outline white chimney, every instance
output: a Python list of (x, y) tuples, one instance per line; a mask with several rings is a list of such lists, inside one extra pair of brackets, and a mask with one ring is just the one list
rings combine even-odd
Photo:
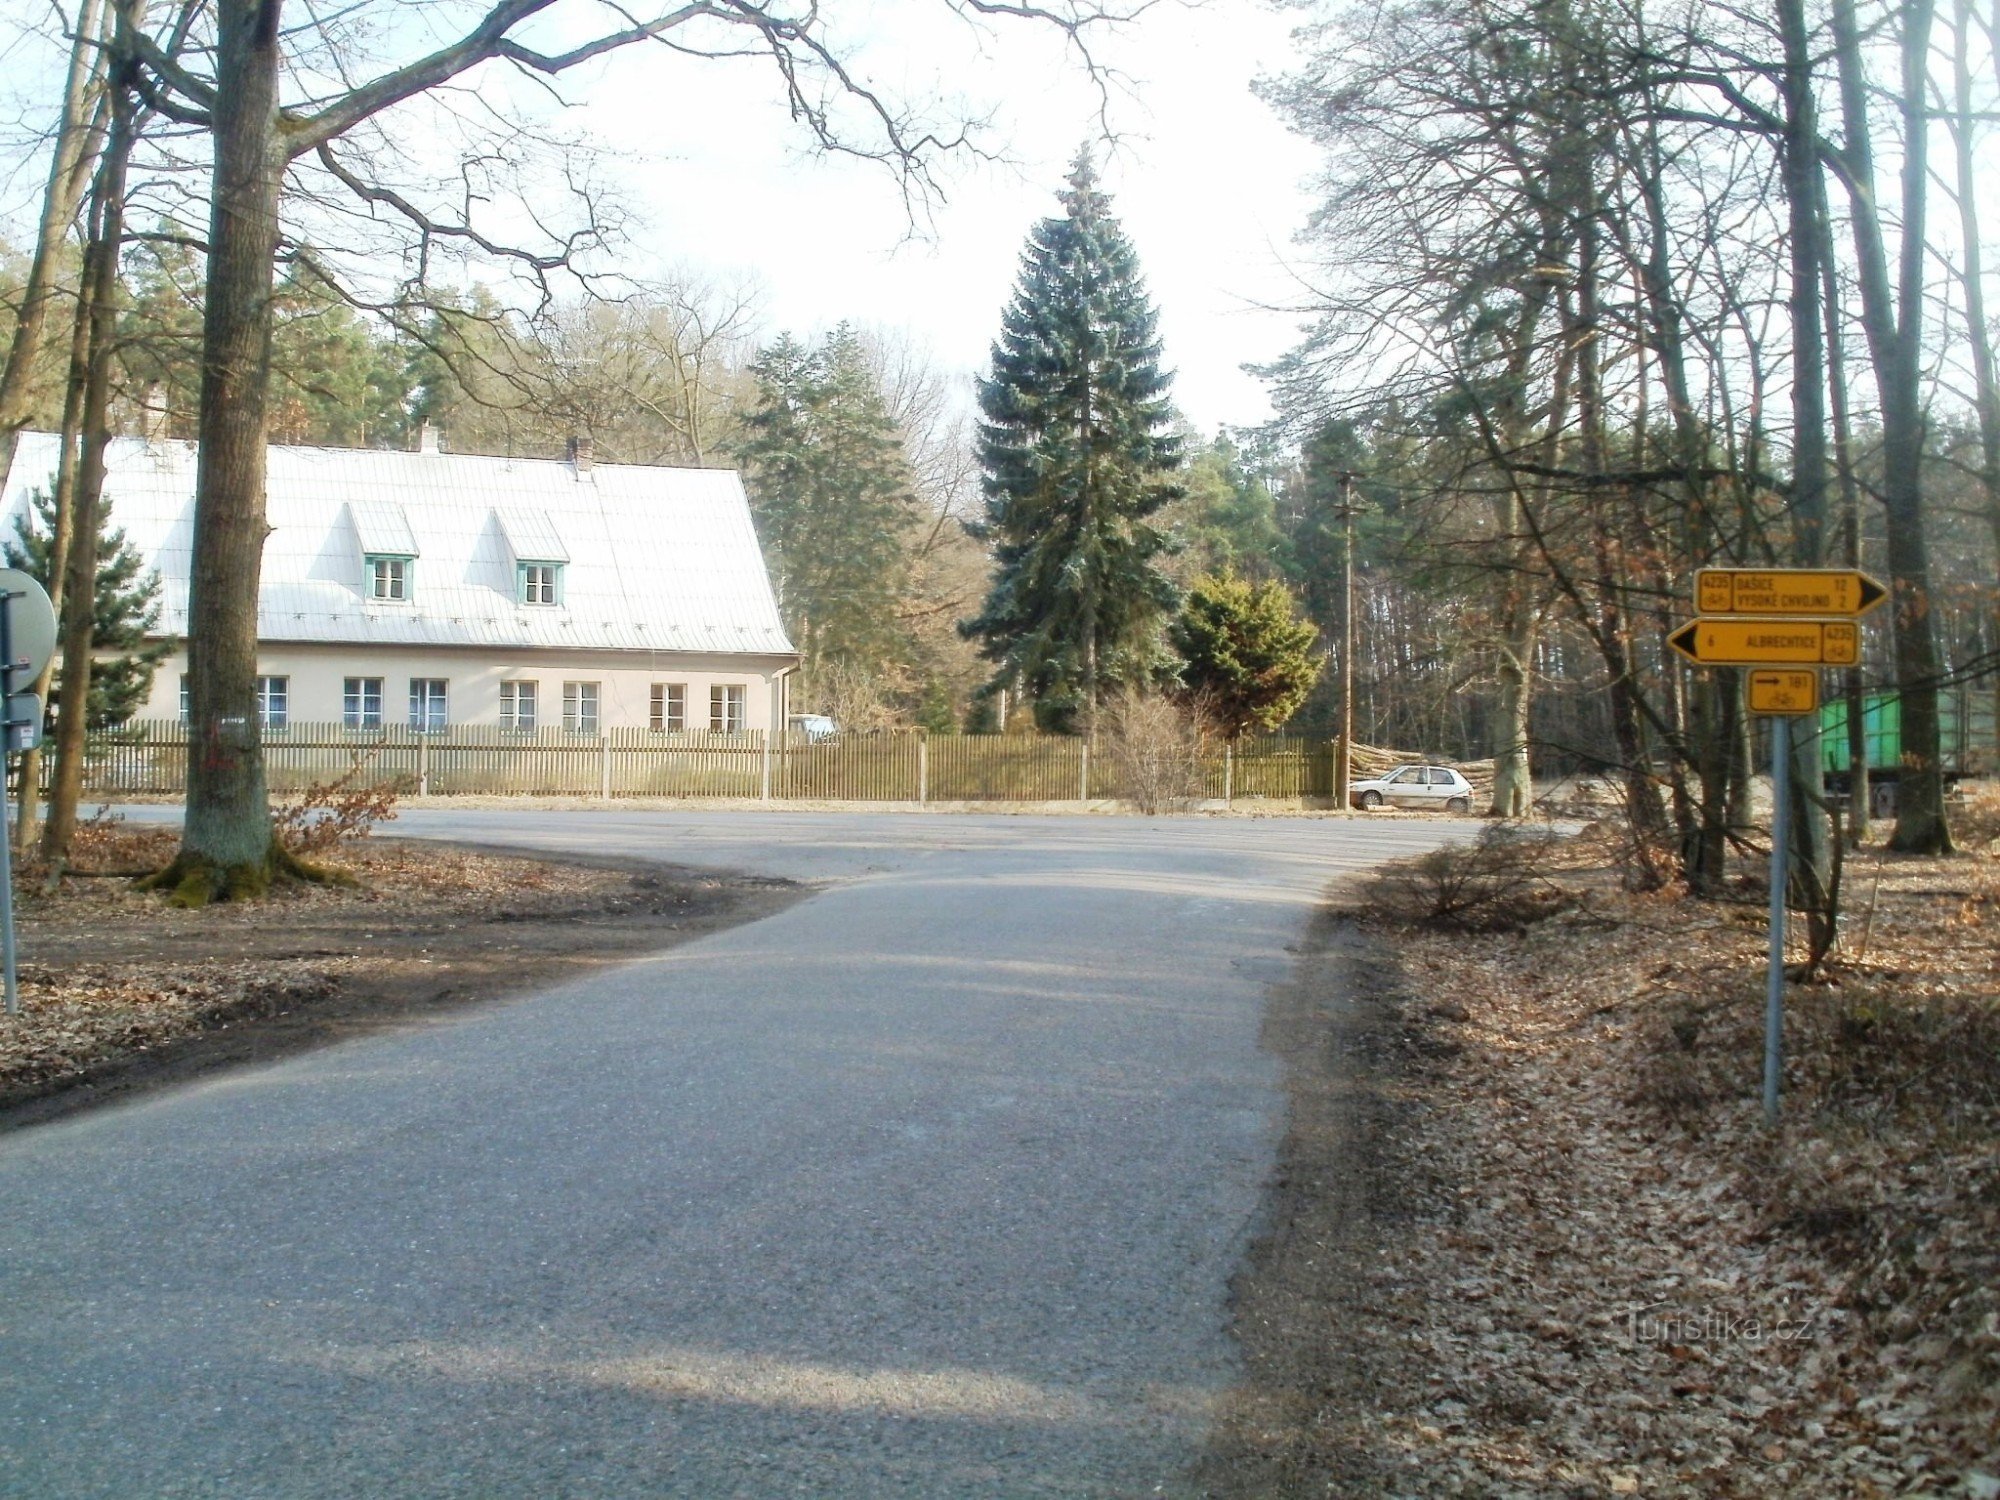
[(418, 451), (423, 454), (436, 454), (440, 452), (439, 432), (429, 420), (425, 419), (420, 423)]

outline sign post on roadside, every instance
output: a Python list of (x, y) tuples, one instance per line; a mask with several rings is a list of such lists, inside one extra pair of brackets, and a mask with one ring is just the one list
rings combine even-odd
[(1854, 621), (1807, 619), (1752, 619), (1700, 617), (1670, 635), (1669, 645), (1698, 665), (1761, 666), (1769, 665), (1850, 666), (1859, 663), (1859, 626)]
[(1858, 618), (1881, 603), (1889, 592), (1879, 581), (1856, 570), (1711, 568), (1697, 571), (1696, 602), (1700, 615), (1669, 636), (1669, 646), (1696, 665), (1749, 667), (1746, 689), (1749, 711), (1772, 718), (1773, 820), (1762, 1107), (1768, 1124), (1777, 1123), (1781, 1077), (1786, 894), (1789, 875), (1791, 719), (1819, 713), (1820, 666), (1855, 666), (1861, 661)]
[(1696, 607), (1702, 615), (1771, 616), (1857, 618), (1879, 605), (1889, 594), (1885, 586), (1870, 576), (1855, 570), (1772, 569), (1762, 570), (1713, 568), (1697, 570)]
[[(0, 810), (4, 810), (5, 775), (13, 754), (39, 744), (43, 710), (38, 695), (15, 692), (16, 683), (32, 683), (53, 656), (56, 640), (55, 614), (48, 596), (38, 580), (18, 569), (0, 569)], [(11, 1017), (19, 1014), (12, 880), (11, 832), (4, 817), (0, 815), (0, 986), (4, 987), (5, 1012)]]

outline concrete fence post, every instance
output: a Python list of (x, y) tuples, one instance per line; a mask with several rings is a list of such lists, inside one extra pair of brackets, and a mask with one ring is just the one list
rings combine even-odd
[(761, 765), (760, 800), (769, 801), (772, 797), (772, 736), (769, 730), (760, 732)]
[(1079, 800), (1088, 802), (1089, 796), (1091, 747), (1088, 739), (1081, 739)]
[(429, 789), (428, 783), (429, 779), (429, 739), (419, 731), (416, 746), (416, 761), (417, 791), (419, 796), (427, 796)]
[(612, 751), (610, 735), (600, 734), (600, 799), (608, 801), (612, 794)]
[(920, 805), (927, 803), (928, 779), (927, 735), (920, 732), (917, 739), (917, 799)]
[(1233, 800), (1233, 743), (1225, 742), (1225, 751), (1223, 789), (1223, 800), (1227, 808)]

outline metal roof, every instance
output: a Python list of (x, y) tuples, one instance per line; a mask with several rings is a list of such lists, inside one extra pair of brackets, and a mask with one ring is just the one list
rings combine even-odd
[(562, 540), (553, 516), (546, 512), (509, 505), (497, 507), (495, 512), (516, 562), (568, 563), (571, 556)]
[(411, 557), (420, 556), (418, 546), (401, 505), (357, 500), (348, 502), (347, 511), (356, 531), (360, 549), (364, 554)]
[[(735, 471), (594, 464), (580, 474), (570, 462), (451, 454), (276, 446), (268, 450), (268, 522), (259, 605), (259, 637), (270, 641), (791, 655), (740, 481)], [(163, 583), (160, 633), (186, 635), (196, 456), (194, 443), (120, 437), (108, 447), (106, 488), (113, 522), (159, 571)], [(22, 432), (0, 502), (0, 526), (8, 536), (32, 489), (52, 487), (58, 440), (51, 434)], [(418, 557), (407, 603), (367, 598), (363, 554), (380, 550)], [(530, 606), (516, 602), (518, 560), (563, 562), (562, 604)]]

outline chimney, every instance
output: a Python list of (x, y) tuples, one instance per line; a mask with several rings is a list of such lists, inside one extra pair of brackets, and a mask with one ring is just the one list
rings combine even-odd
[(168, 400), (165, 385), (160, 382), (153, 382), (146, 387), (141, 400), (141, 435), (150, 446), (160, 446), (168, 440)]
[(592, 468), (592, 440), (587, 436), (571, 436), (568, 441), (568, 457), (573, 466), (576, 478), (580, 480), (589, 475)]
[(420, 424), (418, 444), (418, 451), (423, 454), (436, 454), (440, 452), (439, 432), (429, 420), (425, 419)]

